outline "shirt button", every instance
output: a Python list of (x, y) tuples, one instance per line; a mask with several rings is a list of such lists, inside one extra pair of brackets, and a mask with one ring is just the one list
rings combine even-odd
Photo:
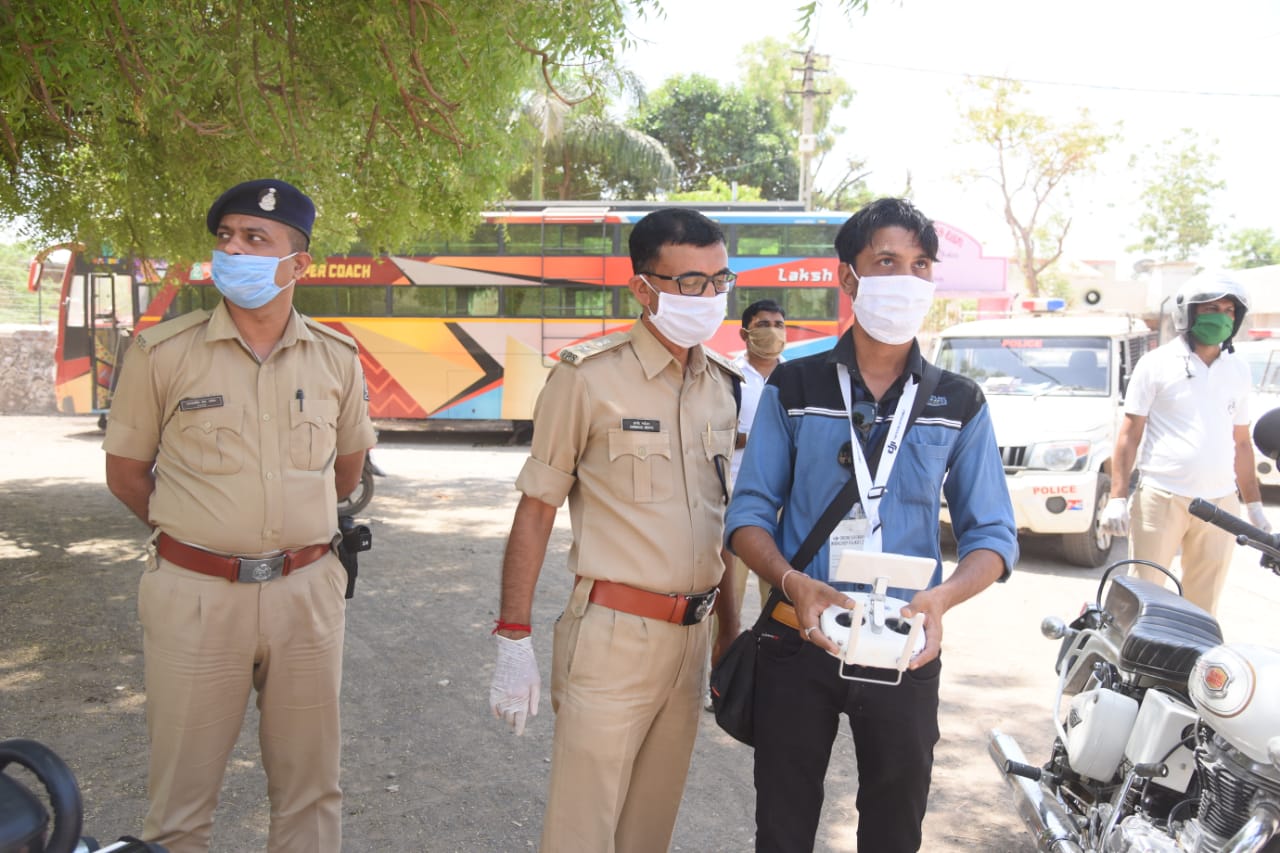
[(640, 458), (645, 458), (647, 454), (647, 449), (642, 447), (638, 449), (637, 453)]
[(269, 421), (270, 419), (270, 414), (268, 413), (264, 413), (263, 416), (263, 420), (265, 421)]
[(207, 430), (212, 427), (211, 426), (211, 422), (210, 421), (207, 421), (203, 422), (203, 428)]
[(266, 480), (272, 480), (273, 478), (273, 473), (271, 472), (267, 472), (265, 476)]

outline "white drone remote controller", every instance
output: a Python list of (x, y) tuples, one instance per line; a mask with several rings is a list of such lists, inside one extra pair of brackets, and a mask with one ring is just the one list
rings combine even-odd
[[(820, 616), (819, 628), (840, 650), (840, 676), (848, 680), (890, 685), (900, 684), (902, 673), (911, 661), (925, 647), (924, 614), (918, 613), (909, 619), (902, 618), (901, 611), (909, 602), (885, 594), (890, 581), (911, 588), (922, 588), (927, 585), (935, 565), (932, 559), (845, 549), (837, 570), (835, 580), (873, 584), (873, 591), (847, 593), (855, 604), (851, 610), (834, 604)], [(895, 670), (897, 676), (892, 680), (846, 674), (845, 665)]]
[(842, 670), (841, 675), (848, 679), (880, 683), (897, 684), (911, 659), (925, 647), (924, 614), (917, 614), (909, 620), (900, 617), (900, 610), (909, 603), (892, 597), (857, 592), (848, 594), (855, 602), (854, 608), (848, 609), (834, 605), (825, 610), (820, 619), (820, 630), (840, 648), (843, 664), (897, 670), (897, 678), (891, 681), (846, 675)]

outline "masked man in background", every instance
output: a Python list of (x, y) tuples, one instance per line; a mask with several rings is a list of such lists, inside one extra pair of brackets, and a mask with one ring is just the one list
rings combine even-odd
[[(1231, 343), (1250, 307), (1245, 289), (1227, 273), (1209, 272), (1192, 277), (1177, 292), (1171, 309), (1178, 337), (1139, 359), (1126, 390), (1125, 411), (1113, 453), (1111, 497), (1100, 520), (1112, 535), (1129, 536), (1129, 558), (1148, 560), (1169, 568), (1180, 547), (1183, 596), (1213, 615), (1226, 582), (1235, 542), (1232, 534), (1190, 515), (1187, 507), (1197, 496), (1232, 514), (1239, 514), (1238, 492), (1244, 498), (1250, 522), (1269, 533), (1254, 465), (1248, 400), (1253, 385), (1248, 364), (1235, 356)], [(1139, 576), (1161, 584), (1167, 577), (1148, 566), (1137, 566)], [(1138, 486), (1129, 498), (1129, 483), (1136, 462), (1139, 473)]]

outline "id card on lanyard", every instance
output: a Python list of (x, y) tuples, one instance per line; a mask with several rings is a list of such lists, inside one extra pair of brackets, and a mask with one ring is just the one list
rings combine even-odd
[(848, 413), (852, 412), (852, 389), (848, 366), (837, 364), (840, 386), (850, 430), (853, 465), (861, 501), (854, 508), (849, 517), (840, 522), (828, 540), (829, 552), (828, 578), (835, 579), (837, 566), (844, 550), (853, 549), (875, 552), (882, 552), (882, 534), (879, 516), (879, 506), (904, 436), (917, 391), (917, 383), (914, 377), (909, 378), (903, 389), (890, 424), (888, 437), (882, 448), (875, 478), (871, 477), (868, 465), (859, 440)]

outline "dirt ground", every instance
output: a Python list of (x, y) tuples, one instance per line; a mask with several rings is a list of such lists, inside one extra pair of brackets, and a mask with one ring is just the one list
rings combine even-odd
[[(389, 475), (377, 481), (375, 501), (363, 515), (374, 532), (374, 550), (362, 556), (357, 596), (348, 605), (343, 700), (345, 851), (516, 851), (536, 848), (544, 802), (553, 720), (548, 701), (551, 625), (567, 598), (568, 510), (560, 513), (535, 603), (535, 646), (545, 681), (541, 713), (518, 739), (488, 715), (487, 698), (494, 653), (489, 633), (496, 611), (500, 559), (516, 496), (511, 486), (528, 450), (506, 444), (506, 437), (384, 433), (374, 457)], [(46, 742), (66, 759), (79, 779), (85, 798), (85, 831), (102, 839), (139, 831), (145, 808), (146, 753), (140, 629), (135, 615), (143, 526), (109, 495), (103, 482), (101, 440), (94, 418), (0, 417), (0, 566), (6, 581), (0, 596), (0, 738), (23, 736)], [(1032, 851), (986, 752), (986, 731), (996, 725), (1016, 735), (1034, 762), (1048, 747), (1054, 645), (1040, 637), (1037, 625), (1049, 613), (1072, 617), (1094, 590), (1100, 572), (1067, 568), (1049, 550), (1028, 556), (1011, 582), (992, 589), (948, 615), (939, 743), (924, 851)], [(750, 750), (722, 734), (705, 713), (672, 849), (683, 851), (749, 851), (754, 833)], [(267, 823), (265, 780), (257, 755), (255, 713), (251, 707), (227, 773), (214, 828), (215, 851), (263, 850)], [(1256, 558), (1240, 555), (1223, 609), (1228, 639), (1274, 643), (1274, 628), (1265, 621), (1280, 602), (1280, 580), (1258, 570)], [(834, 751), (818, 850), (856, 851), (856, 770), (847, 730)], [(758, 614), (759, 600), (750, 584), (743, 622)]]

